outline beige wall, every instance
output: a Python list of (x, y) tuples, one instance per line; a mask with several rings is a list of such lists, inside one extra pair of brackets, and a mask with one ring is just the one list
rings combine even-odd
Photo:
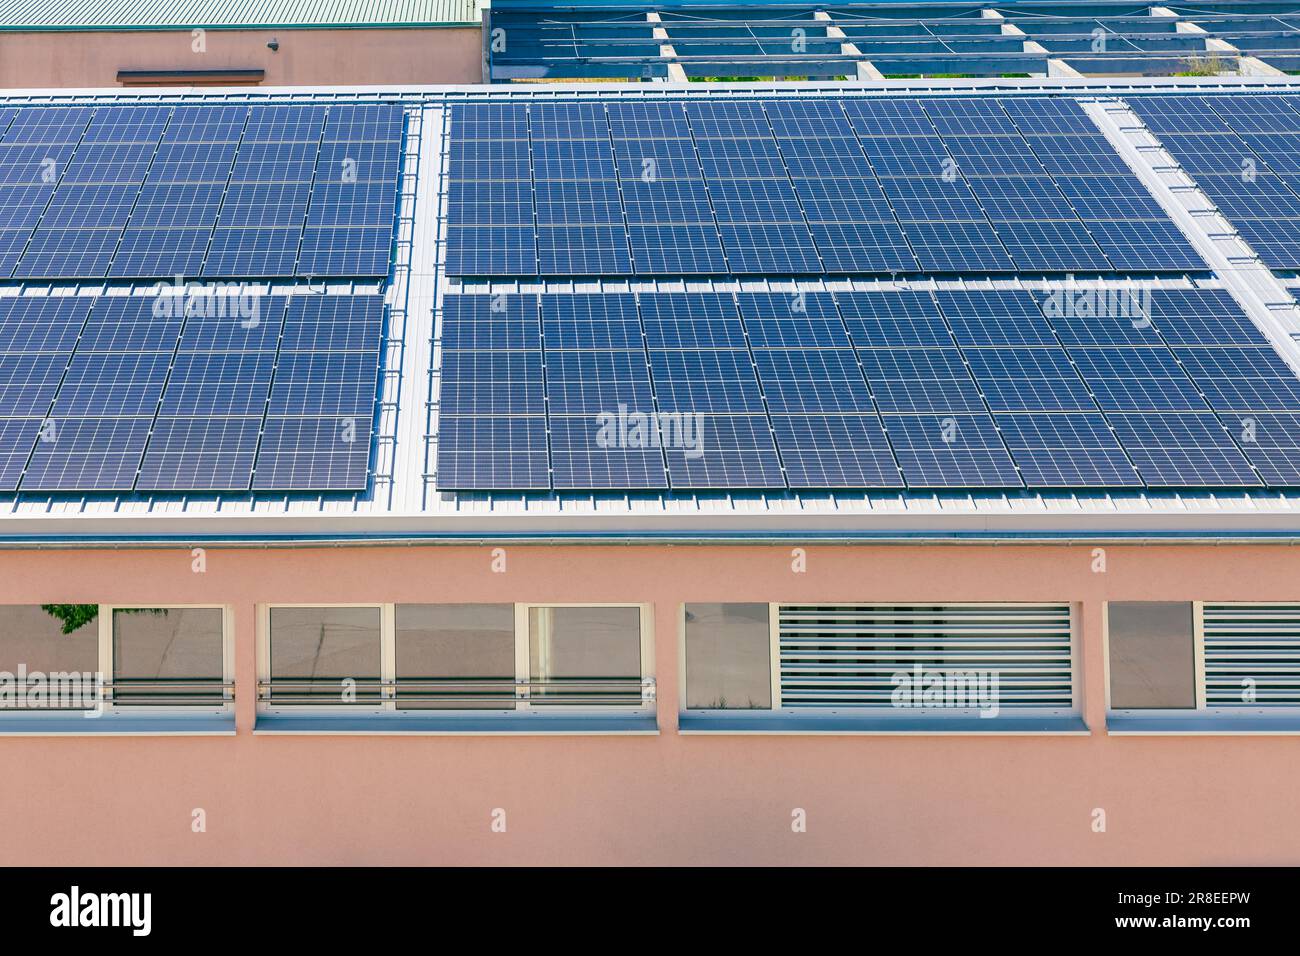
[[(238, 735), (212, 738), (0, 738), (0, 818), (7, 822), (0, 864), (283, 863), (356, 864), (593, 863), (1094, 864), (1295, 864), (1300, 861), (1296, 737), (1107, 737), (1104, 733), (1100, 610), (1105, 599), (1300, 600), (1300, 550), (1288, 547), (1109, 547), (1106, 574), (1092, 573), (1091, 547), (809, 547), (807, 573), (791, 573), (789, 547), (508, 547), (506, 574), (492, 573), (489, 547), (327, 548), (308, 550), (211, 550), (204, 575), (192, 573), (189, 550), (0, 552), (0, 602), (219, 602), (234, 606)], [(1084, 712), (1095, 732), (1083, 737), (700, 737), (675, 734), (678, 687), (677, 613), (681, 601), (1075, 601), (1081, 630)], [(262, 602), (353, 602), (507, 601), (654, 602), (661, 735), (653, 737), (254, 737), (255, 607)], [(490, 813), (506, 808), (509, 832), (491, 833)], [(1108, 814), (1108, 832), (1093, 833), (1091, 812), (1099, 806)], [(191, 810), (207, 812), (208, 833), (191, 833)], [(790, 813), (807, 810), (808, 832), (791, 833)]]
[[(188, 31), (0, 32), (0, 88), (116, 87), (118, 70), (264, 69), (266, 86), (334, 86), (376, 84), (457, 84), (482, 82), (482, 39), (478, 26), (466, 28), (410, 29), (206, 30), (206, 53), (192, 51), (193, 39)], [(275, 54), (265, 46), (274, 36), (280, 48)]]

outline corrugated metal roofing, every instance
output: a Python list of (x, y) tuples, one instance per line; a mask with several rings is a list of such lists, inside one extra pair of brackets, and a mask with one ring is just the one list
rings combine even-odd
[(371, 27), (436, 26), (478, 23), (477, 0), (167, 0), (63, 0), (57, 4), (37, 0), (0, 0), (0, 31), (147, 29), (174, 29), (264, 27)]

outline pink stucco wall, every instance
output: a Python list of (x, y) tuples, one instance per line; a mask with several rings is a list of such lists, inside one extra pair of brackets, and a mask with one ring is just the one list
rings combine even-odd
[[(482, 35), (479, 26), (456, 28), (416, 29), (337, 29), (207, 30), (205, 51), (195, 52), (189, 30), (114, 31), (0, 32), (0, 88), (116, 88), (118, 70), (201, 70), (264, 69), (264, 86), (305, 86), (458, 84), (482, 82)], [(279, 52), (273, 52), (265, 45), (273, 38), (279, 42)]]
[[(789, 547), (509, 547), (506, 574), (492, 573), (489, 547), (329, 548), (294, 550), (211, 550), (204, 575), (192, 573), (189, 550), (0, 552), (0, 602), (219, 602), (235, 608), (238, 735), (214, 738), (1, 738), (0, 818), (7, 822), (0, 864), (435, 864), (588, 863), (1091, 864), (1294, 864), (1300, 861), (1300, 765), (1295, 737), (1107, 737), (1104, 732), (1100, 603), (1108, 599), (1295, 600), (1300, 597), (1300, 551), (1289, 547), (1109, 547), (1107, 573), (1092, 573), (1091, 547), (808, 547), (808, 572), (791, 573)], [(682, 601), (1075, 601), (1080, 613), (1085, 714), (1095, 733), (1079, 737), (684, 737), (675, 732), (678, 691), (677, 609)], [(253, 736), (256, 605), (265, 602), (350, 602), (653, 601), (661, 734), (653, 737), (326, 737)], [(791, 833), (791, 809), (807, 810), (807, 833)], [(191, 833), (191, 810), (207, 811), (208, 833)], [(507, 810), (508, 833), (491, 833), (490, 813)], [(1093, 833), (1091, 813), (1098, 806), (1107, 812), (1107, 833)]]

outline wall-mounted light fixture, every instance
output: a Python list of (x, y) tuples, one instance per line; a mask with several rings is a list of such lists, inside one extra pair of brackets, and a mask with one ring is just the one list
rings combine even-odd
[(267, 46), (273, 53), (278, 51), (279, 47), (278, 39), (272, 38), (267, 44)]

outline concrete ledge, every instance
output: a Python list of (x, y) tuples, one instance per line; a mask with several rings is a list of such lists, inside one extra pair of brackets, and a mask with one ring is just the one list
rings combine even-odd
[(258, 714), (253, 733), (260, 735), (527, 735), (655, 735), (659, 732), (655, 715), (561, 715), (528, 713), (515, 715), (492, 714), (471, 716), (407, 714), (321, 715)]
[(1193, 714), (1122, 716), (1112, 714), (1107, 716), (1107, 734), (1115, 735), (1300, 735), (1300, 715), (1273, 716), (1256, 714), (1226, 715)]
[(1037, 717), (1021, 716), (1002, 716), (986, 719), (977, 717), (817, 716), (794, 716), (779, 714), (682, 714), (679, 718), (679, 734), (847, 735), (922, 735), (933, 736), (956, 735), (1089, 735), (1090, 731), (1079, 715)]
[(0, 737), (27, 736), (233, 736), (236, 732), (235, 718), (233, 713), (227, 715), (132, 715), (106, 714), (97, 718), (75, 715), (0, 715)]

